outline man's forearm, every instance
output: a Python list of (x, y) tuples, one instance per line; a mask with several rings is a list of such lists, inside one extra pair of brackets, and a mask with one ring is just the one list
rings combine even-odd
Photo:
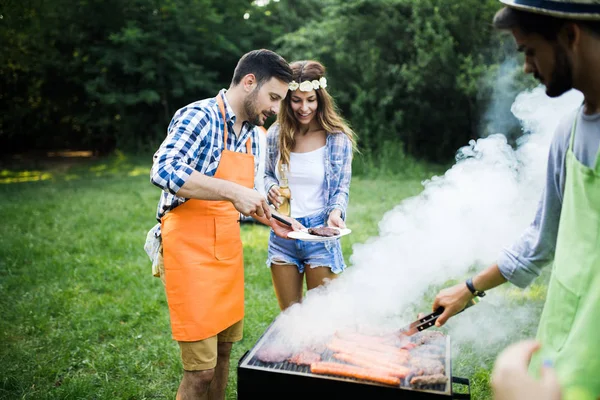
[(481, 291), (485, 291), (496, 287), (506, 282), (507, 281), (501, 273), (496, 263), (473, 277), (473, 285), (477, 290)]
[(196, 171), (194, 171), (189, 177), (176, 195), (183, 198), (187, 198), (203, 200), (221, 200), (232, 201), (233, 198), (238, 186), (237, 184), (226, 180), (206, 176)]

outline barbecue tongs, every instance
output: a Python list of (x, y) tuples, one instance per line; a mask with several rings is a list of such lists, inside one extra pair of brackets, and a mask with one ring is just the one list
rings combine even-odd
[[(398, 332), (403, 335), (409, 336), (413, 335), (418, 332), (422, 331), (429, 328), (434, 325), (438, 318), (444, 311), (444, 307), (440, 307), (433, 312), (413, 322), (407, 326), (399, 330)], [(468, 302), (464, 309), (458, 312), (458, 314), (479, 302), (479, 298), (475, 297)]]

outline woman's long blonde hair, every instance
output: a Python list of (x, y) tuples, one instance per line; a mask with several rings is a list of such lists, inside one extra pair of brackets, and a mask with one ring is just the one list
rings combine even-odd
[[(338, 109), (334, 101), (325, 88), (320, 88), (315, 90), (318, 102), (316, 118), (321, 128), (325, 130), (327, 134), (339, 134), (340, 131), (350, 139), (354, 152), (356, 149), (356, 141), (354, 132), (344, 118), (340, 116)], [(290, 153), (295, 143), (294, 137), (295, 133), (299, 131), (299, 125), (292, 108), (291, 103), (291, 95), (287, 95), (283, 102), (283, 110), (278, 114), (277, 121), (280, 127), (279, 139), (280, 161), (279, 165), (284, 164), (289, 164), (290, 158)], [(320, 80), (325, 74), (325, 67), (319, 62), (310, 60), (306, 61), (297, 61), (290, 64), (292, 71), (293, 80), (299, 83), (306, 81)]]

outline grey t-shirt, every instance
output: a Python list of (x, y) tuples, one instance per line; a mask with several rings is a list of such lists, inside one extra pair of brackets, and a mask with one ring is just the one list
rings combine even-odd
[(573, 151), (577, 160), (590, 168), (594, 168), (600, 144), (600, 113), (589, 115), (583, 113), (578, 110), (568, 115), (559, 123), (550, 147), (546, 177), (546, 184), (540, 200), (534, 220), (517, 241), (511, 246), (502, 250), (498, 260), (499, 270), (506, 279), (517, 286), (523, 288), (529, 285), (541, 272), (541, 268), (552, 262), (554, 258), (566, 176), (565, 165), (565, 158), (569, 145), (574, 117), (578, 118)]

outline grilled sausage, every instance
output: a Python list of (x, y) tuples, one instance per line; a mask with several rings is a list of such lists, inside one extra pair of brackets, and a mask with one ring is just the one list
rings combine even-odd
[(379, 370), (395, 377), (404, 378), (408, 376), (411, 371), (408, 367), (378, 359), (358, 354), (340, 353), (334, 353), (333, 357), (342, 361), (361, 367)]
[(344, 364), (332, 362), (318, 362), (316, 363), (312, 363), (310, 368), (312, 373), (347, 377), (376, 382), (389, 385), (400, 386), (400, 379), (396, 377), (391, 376), (384, 372), (377, 370), (370, 369)]
[(435, 375), (414, 376), (410, 381), (411, 386), (420, 387), (434, 385), (444, 384), (448, 382), (448, 378), (442, 374), (433, 374)]

